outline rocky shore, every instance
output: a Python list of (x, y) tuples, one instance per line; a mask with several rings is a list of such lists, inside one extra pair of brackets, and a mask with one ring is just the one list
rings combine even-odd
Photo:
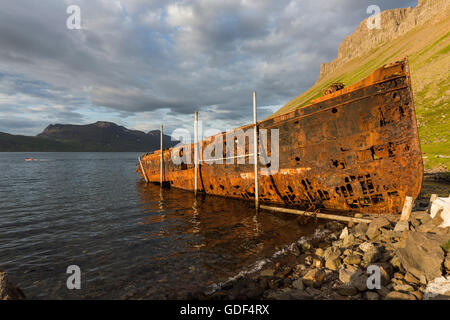
[(26, 299), (26, 297), (24, 293), (18, 288), (13, 285), (6, 273), (1, 270), (0, 271), (0, 300), (19, 300)]
[[(403, 300), (450, 299), (450, 227), (441, 228), (442, 220), (439, 214), (433, 219), (427, 211), (417, 211), (412, 212), (405, 231), (394, 231), (398, 217), (392, 216), (381, 216), (373, 219), (370, 224), (362, 223), (355, 224), (330, 221), (318, 229), (315, 235), (308, 238), (304, 238), (284, 249), (285, 254), (280, 254), (279, 259), (272, 259), (261, 269), (221, 284), (211, 292), (199, 292), (188, 297), (194, 299), (230, 300), (239, 299), (271, 299), (282, 300), (327, 299), (344, 300), (366, 299), (370, 300), (399, 299)], [(375, 281), (374, 270), (379, 273), (379, 287)]]

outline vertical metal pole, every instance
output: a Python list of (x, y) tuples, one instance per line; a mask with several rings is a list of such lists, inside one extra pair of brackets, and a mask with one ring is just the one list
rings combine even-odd
[(160, 185), (162, 188), (163, 184), (163, 177), (164, 163), (163, 146), (163, 125), (161, 125), (160, 130), (161, 135), (160, 140), (161, 155), (160, 158)]
[(254, 90), (253, 95), (253, 104), (254, 136), (254, 151), (253, 149), (254, 157), (254, 165), (255, 187), (255, 206), (258, 211), (259, 207), (259, 198), (258, 177), (258, 154), (257, 123), (257, 119), (256, 98), (256, 93)]
[(195, 114), (194, 129), (194, 192), (195, 196), (197, 196), (198, 188), (198, 140), (198, 113), (196, 110)]

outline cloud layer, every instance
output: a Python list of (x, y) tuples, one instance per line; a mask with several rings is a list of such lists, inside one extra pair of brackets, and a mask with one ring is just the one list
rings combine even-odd
[[(299, 0), (194, 0), (190, 1), (98, 0), (63, 1), (59, 0), (20, 0), (3, 3), (0, 13), (0, 130), (13, 133), (36, 134), (50, 123), (84, 123), (105, 120), (145, 131), (156, 128), (163, 122), (168, 129), (192, 126), (193, 112), (197, 110), (207, 126), (225, 130), (251, 121), (252, 90), (257, 90), (261, 119), (311, 86), (317, 78), (321, 63), (332, 60), (336, 55), (339, 44), (367, 16), (366, 9), (370, 4), (378, 4), (382, 10), (413, 5), (417, 1), (405, 0), (388, 1), (334, 0), (303, 1)], [(70, 30), (66, 28), (67, 7), (74, 4), (81, 8), (81, 30)]]

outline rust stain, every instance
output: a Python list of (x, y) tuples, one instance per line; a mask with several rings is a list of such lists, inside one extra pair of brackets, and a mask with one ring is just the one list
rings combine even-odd
[[(259, 175), (260, 202), (281, 204), (302, 208), (322, 208), (370, 213), (400, 213), (405, 196), (418, 197), (422, 182), (423, 166), (407, 59), (376, 69), (369, 77), (360, 82), (333, 92), (312, 101), (310, 105), (257, 123), (260, 130), (274, 128), (279, 129), (279, 143), (280, 151), (278, 172), (270, 176)], [(232, 164), (214, 164), (204, 161), (199, 165), (199, 188), (202, 193), (254, 201), (254, 181), (253, 164), (249, 163), (251, 151), (247, 142), (245, 148), (245, 164), (238, 164), (236, 158)], [(164, 181), (174, 187), (192, 191), (194, 187), (194, 163), (175, 165), (171, 160), (171, 148), (164, 151)], [(160, 150), (156, 152), (142, 156), (142, 162), (150, 182), (160, 182)], [(225, 133), (201, 141), (201, 151), (221, 137), (225, 142)], [(251, 124), (236, 129), (249, 129)], [(137, 171), (142, 175), (139, 165)]]

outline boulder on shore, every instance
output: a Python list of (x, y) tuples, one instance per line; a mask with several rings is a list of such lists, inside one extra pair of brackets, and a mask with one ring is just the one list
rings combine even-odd
[(391, 225), (390, 221), (384, 217), (378, 217), (374, 219), (373, 219), (371, 223), (370, 223), (367, 231), (366, 234), (369, 239), (372, 240), (381, 234), (381, 228), (386, 227), (390, 227)]
[(404, 247), (397, 248), (396, 253), (401, 260), (401, 264), (405, 270), (420, 280), (421, 283), (425, 284), (434, 279), (442, 276), (442, 267), (444, 260), (444, 250), (441, 248), (442, 240), (439, 236), (429, 233), (416, 232), (406, 231), (406, 238)]
[(18, 288), (13, 285), (6, 274), (6, 273), (1, 270), (0, 271), (0, 300), (19, 300), (26, 299), (26, 298), (23, 292)]

